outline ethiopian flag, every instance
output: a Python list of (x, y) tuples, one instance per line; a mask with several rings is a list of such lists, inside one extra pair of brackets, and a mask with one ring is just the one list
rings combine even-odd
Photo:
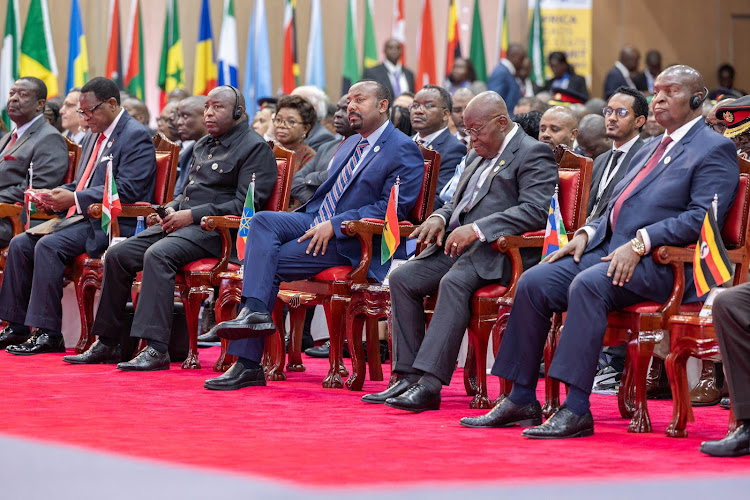
[(58, 69), (54, 49), (50, 23), (48, 4), (46, 0), (32, 0), (30, 5), (21, 46), (20, 67), (20, 77), (31, 76), (41, 79), (47, 85), (47, 98), (55, 97), (59, 92), (58, 81)]
[(211, 90), (217, 86), (218, 76), (218, 71), (214, 56), (213, 41), (209, 5), (208, 0), (203, 0), (200, 21), (198, 39), (195, 51), (194, 82), (193, 94), (198, 95), (207, 95)]
[(121, 213), (122, 209), (112, 169), (112, 160), (110, 159), (107, 165), (104, 194), (103, 194), (101, 223), (103, 231), (110, 236), (111, 222), (115, 218)]
[(693, 266), (693, 274), (694, 282), (698, 297), (709, 292), (711, 288), (722, 285), (732, 278), (731, 263), (721, 237), (716, 237), (720, 234), (714, 213), (714, 209), (710, 208), (707, 212), (695, 250)]
[(132, 5), (131, 15), (128, 30), (125, 47), (126, 54), (124, 59), (126, 65), (124, 82), (126, 90), (133, 96), (142, 101), (145, 99), (144, 57), (141, 18), (141, 12), (139, 0), (135, 0)]
[(239, 229), (236, 241), (236, 246), (238, 257), (238, 259), (243, 260), (246, 242), (249, 231), (249, 227), (250, 221), (255, 212), (254, 201), (255, 175), (253, 172), (251, 183), (247, 193)]
[(394, 254), (400, 243), (400, 236), (398, 216), (397, 212), (398, 200), (398, 194), (399, 186), (397, 181), (392, 188), (386, 211), (385, 220), (385, 224), (381, 241), (381, 264), (385, 264)]
[(167, 95), (174, 90), (178, 88), (185, 88), (183, 68), (183, 53), (180, 33), (177, 0), (172, 0), (167, 2), (167, 10), (164, 29), (158, 84), (161, 90), (160, 95), (160, 107), (163, 107), (167, 101)]
[(555, 192), (551, 200), (551, 204), (549, 210), (543, 245), (542, 256), (542, 260), (568, 243), (567, 236), (559, 205), (558, 196), (558, 189), (556, 185)]

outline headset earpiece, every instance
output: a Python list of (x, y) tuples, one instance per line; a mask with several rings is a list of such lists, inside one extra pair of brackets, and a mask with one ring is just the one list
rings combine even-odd
[(242, 116), (242, 110), (240, 109), (239, 98), (239, 92), (234, 86), (230, 85), (224, 85), (229, 88), (234, 92), (235, 96), (235, 105), (233, 111), (233, 118), (235, 121), (240, 119)]
[(704, 87), (703, 96), (696, 94), (690, 98), (690, 108), (694, 110), (698, 109), (707, 97), (708, 93), (707, 87)]

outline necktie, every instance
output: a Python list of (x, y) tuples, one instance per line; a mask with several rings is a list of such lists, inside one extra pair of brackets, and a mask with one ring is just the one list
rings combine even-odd
[(472, 175), (464, 192), (461, 199), (456, 206), (452, 214), (448, 227), (450, 231), (456, 229), (460, 224), (459, 218), (462, 213), (468, 210), (473, 199), (482, 175), (491, 165), (491, 159), (485, 159)]
[(393, 91), (394, 93), (393, 98), (397, 97), (401, 95), (400, 76), (400, 72), (397, 70), (393, 72), (393, 85), (392, 83)]
[(14, 131), (12, 135), (10, 140), (3, 151), (4, 152), (9, 151), (13, 145), (14, 145), (17, 140), (18, 136), (17, 137), (17, 132)]
[[(75, 190), (77, 192), (81, 191), (86, 185), (94, 166), (96, 163), (100, 147), (106, 138), (104, 134), (100, 134), (83, 174), (79, 180)], [(66, 219), (76, 213), (76, 205), (74, 204), (69, 209), (66, 215)]]
[(362, 139), (355, 149), (354, 153), (345, 167), (340, 173), (335, 183), (331, 189), (326, 195), (320, 208), (318, 214), (311, 225), (313, 227), (330, 219), (335, 213), (335, 208), (361, 157), (363, 151), (368, 144), (367, 139)]
[(612, 230), (614, 230), (618, 215), (622, 205), (630, 194), (638, 185), (659, 163), (667, 147), (672, 141), (671, 137), (668, 136), (663, 139), (646, 165), (636, 176), (618, 198), (613, 208), (612, 221)]

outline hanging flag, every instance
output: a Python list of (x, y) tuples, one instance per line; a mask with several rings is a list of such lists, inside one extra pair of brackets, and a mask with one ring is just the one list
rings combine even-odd
[(107, 166), (102, 205), (101, 227), (103, 231), (110, 236), (111, 222), (121, 213), (122, 209), (113, 173), (112, 160), (110, 156)]
[(430, 0), (423, 0), (422, 17), (419, 36), (419, 59), (415, 84), (415, 92), (420, 90), (424, 85), (437, 83), (435, 63), (434, 41)]
[(253, 173), (252, 178), (246, 197), (239, 229), (237, 235), (236, 248), (239, 261), (244, 259), (244, 252), (249, 229), (250, 220), (255, 213), (254, 200), (255, 178), (255, 173)]
[(393, 20), (391, 38), (392, 38), (402, 43), (402, 52), (400, 60), (401, 66), (405, 65), (406, 43), (406, 25), (404, 13), (404, 7), (403, 0), (394, 0)]
[(399, 179), (397, 178), (396, 183), (392, 187), (386, 211), (383, 233), (381, 240), (381, 264), (385, 264), (394, 254), (400, 243), (400, 236), (398, 216), (397, 212), (399, 188)]
[(5, 28), (0, 59), (0, 117), (9, 131), (12, 126), (11, 121), (7, 114), (7, 98), (14, 83), (19, 77), (20, 33), (20, 20), (18, 6), (18, 0), (9, 0), (7, 4), (5, 23)]
[(283, 27), (284, 40), (282, 60), (282, 93), (289, 94), (298, 86), (299, 68), (297, 54), (296, 31), (296, 0), (285, 0)]
[(348, 93), (349, 89), (352, 85), (360, 80), (360, 73), (358, 64), (356, 34), (356, 0), (348, 0), (345, 37), (344, 46), (344, 55), (342, 75), (342, 95)]
[(315, 86), (321, 89), (325, 90), (326, 86), (325, 69), (324, 49), (322, 29), (322, 20), (320, 0), (312, 0), (311, 9), (310, 31), (307, 52), (307, 57), (305, 77), (305, 84)]
[(167, 5), (159, 73), (158, 84), (161, 90), (160, 95), (160, 108), (163, 108), (167, 101), (168, 94), (178, 88), (185, 89), (184, 72), (184, 64), (183, 53), (179, 28), (179, 17), (177, 0), (168, 0)]
[(194, 86), (193, 93), (196, 95), (207, 95), (211, 90), (217, 86), (218, 72), (214, 56), (212, 31), (211, 24), (209, 4), (208, 0), (203, 0), (199, 28), (198, 41), (196, 46), (194, 72)]
[(507, 0), (499, 0), (500, 3), (499, 8), (499, 14), (497, 34), (498, 46), (497, 56), (495, 60), (498, 61), (501, 59), (506, 58), (508, 48), (510, 43), (508, 18), (507, 11)]
[(107, 35), (108, 46), (106, 63), (104, 76), (112, 80), (121, 88), (123, 88), (120, 37), (119, 4), (118, 0), (110, 0), (109, 17), (109, 21)]
[(694, 282), (698, 297), (706, 294), (713, 288), (721, 285), (732, 279), (733, 269), (724, 244), (720, 236), (720, 231), (715, 217), (716, 199), (705, 215), (699, 239), (696, 245), (693, 264), (693, 274)]
[(86, 44), (86, 39), (83, 27), (79, 4), (78, 0), (72, 0), (71, 7), (71, 15), (69, 33), (69, 44), (68, 61), (66, 85), (66, 95), (73, 87), (82, 87), (88, 80), (88, 58)]
[(36, 77), (44, 81), (47, 87), (47, 99), (59, 94), (58, 77), (58, 69), (56, 61), (51, 30), (48, 5), (47, 0), (31, 0), (29, 10), (24, 29), (24, 35), (22, 40), (19, 70), (20, 77), (31, 76)]
[(139, 0), (135, 0), (132, 4), (130, 19), (125, 46), (125, 55), (124, 59), (126, 66), (124, 79), (125, 89), (133, 96), (142, 101), (145, 101), (145, 88), (143, 43), (140, 2)]
[(367, 69), (378, 65), (378, 51), (374, 26), (373, 17), (373, 0), (367, 0), (365, 3), (365, 22), (364, 41), (362, 65), (362, 73)]
[(452, 71), (454, 60), (461, 57), (458, 16), (457, 4), (457, 0), (451, 0), (449, 7), (449, 18), (447, 36), (446, 65), (445, 74), (449, 76)]
[(559, 205), (558, 196), (558, 188), (556, 185), (555, 190), (552, 198), (547, 221), (542, 252), (542, 260), (552, 253), (558, 250), (568, 243), (567, 236)]
[(234, 0), (225, 0), (223, 17), (218, 49), (218, 85), (230, 85), (238, 88), (238, 75), (239, 59), (237, 43), (237, 25), (234, 10)]
[(530, 77), (531, 81), (539, 86), (544, 86), (546, 78), (545, 75), (545, 60), (543, 38), (543, 27), (540, 4), (542, 0), (535, 0), (535, 3), (529, 27), (528, 44), (528, 56), (531, 62), (531, 70)]
[(270, 97), (272, 93), (272, 82), (270, 54), (266, 21), (265, 0), (256, 0), (250, 22), (246, 58), (244, 79), (246, 104), (249, 117), (252, 118), (258, 109), (257, 99), (263, 97)]
[(472, 33), (470, 51), (470, 60), (472, 61), (475, 71), (477, 80), (482, 81), (487, 81), (487, 70), (483, 36), (479, 6), (479, 1), (475, 1), (472, 26)]

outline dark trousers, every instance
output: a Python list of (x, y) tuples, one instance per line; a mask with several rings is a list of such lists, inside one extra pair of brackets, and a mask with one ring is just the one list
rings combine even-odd
[[(479, 277), (468, 255), (452, 258), (444, 254), (442, 248), (428, 257), (409, 261), (392, 272), (389, 278), (392, 311), (394, 371), (401, 374), (426, 372), (438, 377), (445, 386), (449, 384), (454, 370), (462, 339), (470, 318), (472, 295), (476, 290), (490, 282)], [(425, 330), (424, 297), (438, 292), (438, 298), (429, 328)]]
[[(316, 215), (299, 212), (286, 213), (282, 212), (259, 212), (252, 217), (246, 245), (242, 297), (259, 299), (265, 304), (269, 312), (273, 310), (280, 283), (284, 281), (291, 281), (309, 278), (322, 271), (331, 267), (351, 264), (349, 260), (338, 254), (335, 237), (330, 240), (325, 255), (320, 253), (316, 256), (305, 253), (311, 240), (297, 241), (307, 230)], [(253, 339), (233, 340), (229, 346), (227, 353), (260, 362), (266, 339)]]
[(734, 415), (736, 420), (750, 420), (750, 282), (726, 290), (716, 297), (713, 304), (713, 322), (719, 342), (725, 373), (727, 377)]
[(220, 255), (221, 244), (218, 236), (199, 243), (178, 236), (174, 233), (168, 236), (161, 230), (161, 226), (155, 225), (145, 231), (114, 246), (107, 251), (105, 259), (104, 275), (99, 306), (91, 333), (107, 340), (111, 345), (128, 335), (123, 331), (125, 318), (125, 306), (131, 297), (131, 285), (138, 271), (143, 271), (143, 277), (130, 336), (154, 340), (168, 344), (173, 320), (174, 288), (176, 272), (183, 266), (198, 259)]
[(54, 332), (60, 332), (62, 323), (62, 305), (63, 283), (65, 268), (79, 255), (86, 252), (85, 244), (92, 227), (87, 220), (67, 227), (57, 232), (43, 236), (38, 236), (22, 233), (12, 239), (9, 247), (2, 287), (0, 291), (0, 318), (11, 322), (39, 328)]

